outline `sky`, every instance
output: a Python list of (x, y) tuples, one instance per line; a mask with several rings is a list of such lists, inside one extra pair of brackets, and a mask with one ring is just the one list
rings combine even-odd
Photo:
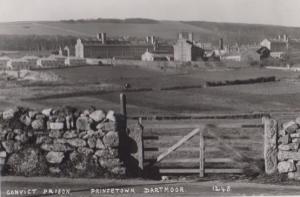
[(100, 18), (130, 18), (135, 17), (168, 20), (196, 20), (205, 21), (228, 22), (246, 23), (267, 24), (290, 26), (296, 26), (300, 27), (300, 0), (0, 0), (0, 22), (25, 21), (50, 20), (75, 19)]

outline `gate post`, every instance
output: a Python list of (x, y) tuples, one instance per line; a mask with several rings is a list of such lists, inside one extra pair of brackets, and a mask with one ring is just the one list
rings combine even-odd
[(126, 95), (122, 93), (120, 95), (120, 112), (124, 117), (124, 122), (125, 126), (124, 124), (125, 130), (127, 127), (127, 111), (126, 107), (127, 109), (126, 105), (127, 105), (126, 99)]
[(144, 159), (144, 155), (143, 138), (143, 127), (141, 123), (141, 119), (140, 117), (139, 121), (135, 127), (129, 134), (129, 136), (133, 139), (136, 144), (136, 150), (132, 155), (138, 162), (138, 167), (141, 169), (139, 170), (143, 170), (144, 166), (143, 163)]
[(277, 161), (278, 163), (277, 156), (277, 142), (278, 128), (278, 124), (276, 120), (271, 119), (268, 117), (263, 117), (262, 119), (264, 126), (264, 152), (265, 170), (266, 174), (271, 175), (269, 174), (274, 174), (277, 170)]
[(200, 177), (204, 177), (204, 169), (205, 171), (204, 167), (205, 157), (204, 153), (205, 149), (204, 140), (203, 131), (204, 130), (200, 131), (200, 141), (199, 156), (199, 175)]

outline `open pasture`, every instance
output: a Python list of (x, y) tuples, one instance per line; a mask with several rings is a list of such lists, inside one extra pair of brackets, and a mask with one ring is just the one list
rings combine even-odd
[[(192, 70), (183, 72), (179, 71), (170, 73), (143, 69), (131, 66), (105, 67), (91, 66), (93, 67), (83, 67), (63, 69), (54, 69), (49, 71), (53, 72), (62, 78), (62, 83), (74, 88), (74, 95), (55, 94), (53, 90), (58, 91), (61, 87), (51, 86), (43, 89), (53, 91), (48, 94), (52, 97), (40, 99), (36, 96), (33, 102), (52, 106), (70, 104), (74, 103), (73, 100), (81, 100), (80, 104), (84, 106), (96, 105), (99, 108), (114, 104), (117, 106), (119, 102), (119, 94), (123, 90), (108, 92), (95, 91), (88, 94), (81, 93), (82, 89), (78, 90), (78, 85), (85, 86), (88, 92), (90, 84), (111, 84), (121, 87), (126, 83), (130, 84), (132, 88), (152, 88), (152, 91), (126, 92), (129, 106), (128, 110), (129, 114), (153, 114), (160, 113), (169, 114), (192, 113), (234, 113), (281, 110), (295, 109), (300, 107), (299, 101), (300, 95), (300, 87), (297, 82), (299, 73), (255, 68), (249, 68), (230, 70), (218, 70), (214, 71)], [(262, 77), (275, 76), (278, 81), (274, 82), (205, 88), (198, 88), (181, 90), (161, 91), (160, 88), (179, 86), (198, 85), (202, 84), (206, 81), (221, 81)], [(39, 94), (37, 89), (34, 94)], [(286, 79), (293, 79), (292, 81)]]

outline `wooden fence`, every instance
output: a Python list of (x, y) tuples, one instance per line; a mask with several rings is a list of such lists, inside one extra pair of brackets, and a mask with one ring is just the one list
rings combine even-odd
[(289, 112), (253, 113), (245, 114), (220, 114), (214, 115), (192, 114), (188, 114), (180, 116), (163, 116), (165, 115), (146, 117), (148, 116), (140, 117), (127, 116), (126, 111), (126, 100), (121, 95), (121, 111), (127, 118), (129, 124), (129, 128), (138, 121), (138, 129), (135, 129), (131, 134), (137, 143), (137, 151), (133, 156), (138, 160), (139, 166), (143, 171), (145, 167), (154, 166), (158, 167), (161, 174), (197, 174), (201, 177), (211, 173), (248, 173), (249, 169), (260, 173), (272, 168), (266, 165), (266, 152), (268, 152), (265, 142), (270, 129), (265, 120), (271, 117), (283, 121), (293, 119), (298, 116), (299, 111)]

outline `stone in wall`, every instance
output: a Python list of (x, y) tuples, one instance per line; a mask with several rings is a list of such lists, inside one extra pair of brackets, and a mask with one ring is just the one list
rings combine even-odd
[(281, 173), (286, 173), (295, 171), (296, 169), (295, 165), (293, 161), (282, 161), (278, 163), (278, 172)]
[(286, 145), (290, 143), (291, 142), (291, 138), (289, 134), (287, 134), (279, 138), (279, 142), (282, 144)]
[(61, 138), (64, 132), (61, 130), (51, 130), (49, 134), (49, 137), (54, 138)]
[(37, 120), (32, 121), (31, 126), (34, 130), (44, 130), (45, 128), (45, 124), (44, 120), (40, 119), (35, 119)]
[(48, 171), (48, 167), (45, 159), (43, 155), (39, 149), (33, 148), (28, 148), (19, 152), (11, 154), (8, 158), (6, 165), (7, 170), (9, 174), (11, 174), (19, 176), (35, 176), (46, 175)]
[(17, 111), (16, 109), (9, 109), (7, 110), (2, 113), (2, 117), (4, 120), (8, 120), (12, 119)]
[(49, 152), (46, 156), (47, 161), (52, 164), (60, 164), (63, 160), (65, 156), (63, 152), (56, 152), (50, 151), (52, 152)]
[(103, 138), (103, 142), (106, 147), (118, 147), (119, 145), (119, 137), (117, 132), (111, 131), (107, 133)]
[(82, 147), (86, 146), (86, 141), (82, 139), (78, 138), (74, 138), (76, 139), (69, 139), (68, 138), (67, 143), (74, 147)]
[(299, 143), (292, 143), (288, 144), (282, 144), (278, 146), (278, 149), (283, 151), (287, 151), (292, 150), (297, 151), (299, 148)]
[(95, 111), (90, 114), (89, 113), (89, 117), (95, 121), (95, 122), (99, 122), (103, 121), (106, 117), (105, 113), (103, 113), (105, 112), (101, 110), (97, 110)]
[(278, 154), (278, 159), (281, 161), (292, 159), (298, 161), (300, 161), (300, 152), (284, 151), (279, 151)]
[(49, 124), (49, 128), (52, 130), (63, 130), (64, 128), (64, 123), (62, 122), (50, 122)]
[(76, 122), (76, 128), (81, 131), (85, 131), (84, 130), (86, 131), (91, 129), (90, 126), (90, 122), (89, 118), (85, 116), (82, 116), (78, 118)]
[(78, 136), (76, 131), (74, 130), (70, 130), (72, 131), (68, 131), (64, 133), (63, 137), (67, 139), (77, 138), (76, 137)]
[(93, 137), (91, 137), (87, 139), (87, 143), (90, 148), (94, 149), (95, 148), (97, 143), (97, 139)]
[(285, 132), (289, 134), (294, 133), (295, 133), (298, 128), (299, 128), (298, 124), (294, 121), (291, 121), (284, 123), (282, 127), (284, 128), (282, 129), (286, 131)]

